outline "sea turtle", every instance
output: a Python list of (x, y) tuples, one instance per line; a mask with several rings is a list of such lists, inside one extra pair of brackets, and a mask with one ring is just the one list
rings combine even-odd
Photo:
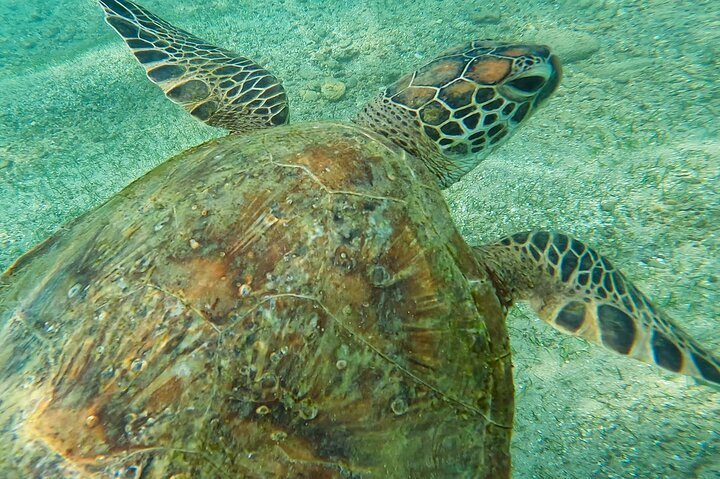
[(215, 478), (509, 477), (513, 404), (511, 365), (504, 315), (513, 302), (526, 299), (550, 325), (631, 357), (720, 384), (720, 363), (683, 332), (600, 254), (564, 234), (536, 231), (512, 235), (493, 244), (470, 248), (454, 228), (440, 190), (467, 172), (492, 146), (500, 143), (558, 86), (560, 66), (547, 47), (477, 40), (446, 53), (388, 88), (364, 109), (355, 125), (327, 122), (286, 126), (288, 106), (281, 82), (254, 62), (209, 44), (165, 22), (129, 0), (100, 0), (109, 24), (123, 37), (154, 82), (198, 118), (232, 132), (170, 159), (96, 209), (75, 220), (19, 260), (2, 276), (0, 298), (0, 477)]

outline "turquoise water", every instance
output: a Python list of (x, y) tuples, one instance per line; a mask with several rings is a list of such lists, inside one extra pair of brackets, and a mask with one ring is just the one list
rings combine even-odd
[[(251, 57), (281, 77), (291, 98), (292, 122), (324, 118), (349, 119), (382, 87), (448, 47), (478, 37), (542, 42), (554, 47), (564, 63), (565, 77), (560, 91), (525, 129), (446, 194), (456, 221), (471, 244), (485, 242), (511, 232), (538, 227), (562, 230), (588, 241), (619, 263), (652, 297), (714, 351), (719, 351), (720, 258), (720, 146), (717, 119), (720, 108), (720, 5), (715, 1), (693, 2), (588, 0), (548, 2), (430, 1), (286, 2), (146, 0), (143, 4), (175, 24), (213, 42)], [(67, 221), (94, 206), (171, 155), (223, 133), (197, 122), (166, 100), (103, 21), (100, 9), (89, 0), (47, 2), (2, 0), (0, 10), (0, 270)], [(612, 356), (580, 341), (562, 336), (539, 322), (529, 310), (515, 309), (509, 320), (516, 367), (517, 411), (514, 451), (514, 478), (720, 478), (720, 393), (707, 387)], [(332, 80), (345, 84), (345, 95), (337, 101), (322, 94), (322, 86)]]

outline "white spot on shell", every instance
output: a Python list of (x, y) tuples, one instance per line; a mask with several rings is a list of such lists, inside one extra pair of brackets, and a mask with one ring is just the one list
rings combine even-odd
[(178, 377), (185, 378), (189, 377), (191, 374), (191, 370), (188, 364), (184, 362), (181, 362), (175, 366), (175, 371)]
[(184, 312), (186, 308), (185, 306), (181, 301), (177, 300), (173, 306), (171, 307), (173, 308), (168, 308), (168, 316), (171, 318), (178, 317)]
[(394, 414), (398, 416), (403, 415), (408, 411), (408, 405), (406, 400), (399, 397), (393, 400), (390, 407)]
[(96, 426), (99, 421), (97, 416), (93, 415), (89, 415), (85, 420), (85, 426), (89, 428), (92, 428)]
[(74, 284), (69, 290), (66, 296), (70, 299), (77, 295), (80, 291), (82, 287), (83, 286), (79, 283)]
[(311, 420), (317, 417), (319, 410), (318, 406), (314, 404), (310, 399), (304, 399), (299, 405), (299, 414), (301, 418), (307, 420)]
[(145, 368), (146, 362), (142, 359), (137, 359), (133, 360), (130, 367), (131, 371), (135, 372), (136, 373), (140, 372)]
[(151, 258), (150, 254), (145, 254), (140, 258), (136, 261), (134, 266), (137, 271), (139, 272), (143, 272), (147, 271), (152, 262), (152, 258)]
[(128, 287), (126, 282), (124, 278), (122, 277), (120, 277), (115, 281), (118, 287), (123, 291), (127, 289)]
[(31, 387), (35, 381), (35, 376), (31, 375), (27, 375), (24, 379), (21, 385), (22, 389), (27, 389)]
[(247, 284), (243, 284), (239, 286), (238, 291), (239, 295), (243, 297), (248, 297), (251, 293), (251, 287)]

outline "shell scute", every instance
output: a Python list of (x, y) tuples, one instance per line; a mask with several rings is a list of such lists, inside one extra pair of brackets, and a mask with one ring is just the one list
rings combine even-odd
[[(68, 229), (2, 277), (10, 286), (2, 291), (0, 379), (5, 401), (0, 421), (22, 435), (11, 439), (0, 433), (2, 450), (23, 451), (14, 467), (37, 472), (39, 458), (54, 457), (53, 477), (141, 470), (146, 477), (213, 477), (220, 470), (242, 477), (340, 477), (384, 474), (389, 465), (404, 476), (447, 475), (461, 467), (501, 477), (509, 471), (507, 455), (495, 453), (508, 447), (512, 397), (509, 359), (488, 363), (488, 358), (509, 358), (506, 342), (491, 343), (490, 337), (506, 334), (496, 293), (454, 227), (432, 174), (415, 159), (366, 130), (338, 124), (294, 126), (214, 140), (170, 160)], [(484, 322), (493, 315), (500, 331), (489, 331)]]

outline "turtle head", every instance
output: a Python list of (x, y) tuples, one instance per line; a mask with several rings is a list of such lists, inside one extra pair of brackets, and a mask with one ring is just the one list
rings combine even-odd
[(422, 160), (438, 178), (441, 187), (449, 186), (471, 170), (495, 148), (507, 140), (558, 87), (562, 74), (558, 58), (546, 46), (482, 40), (469, 43), (448, 51), (388, 87), (363, 110), (357, 122), (385, 136)]

